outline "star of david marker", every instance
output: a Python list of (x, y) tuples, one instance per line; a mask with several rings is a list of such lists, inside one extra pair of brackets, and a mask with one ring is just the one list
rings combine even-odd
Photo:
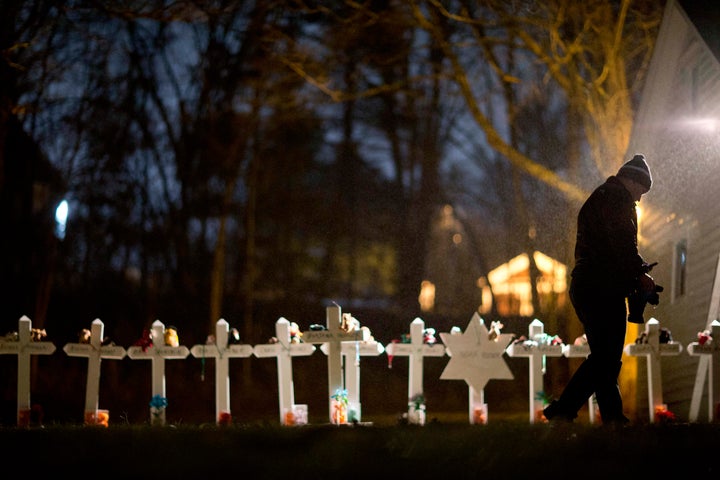
[(440, 379), (453, 379), (464, 380), (470, 388), (470, 416), (473, 423), (475, 397), (479, 396), (481, 403), (483, 397), (482, 393), (485, 386), (490, 379), (505, 379), (510, 380), (514, 377), (503, 357), (505, 350), (515, 335), (501, 333), (490, 339), (488, 330), (480, 316), (476, 312), (471, 319), (465, 331), (461, 334), (440, 333), (441, 338), (446, 347), (446, 353), (450, 356), (450, 360), (441, 375)]
[(515, 336), (511, 334), (497, 334), (492, 339), (484, 321), (476, 312), (472, 317), (464, 333), (460, 334), (441, 333), (440, 337), (445, 345), (445, 350), (450, 358), (450, 360), (440, 376), (440, 380), (464, 380), (468, 385), (468, 409), (471, 424), (487, 423), (487, 406), (485, 402), (484, 387), (491, 378), (506, 380), (513, 380), (513, 375), (503, 357), (505, 350)]

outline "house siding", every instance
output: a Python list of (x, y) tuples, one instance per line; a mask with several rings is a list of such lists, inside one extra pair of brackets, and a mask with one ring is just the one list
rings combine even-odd
[[(659, 261), (652, 274), (658, 283), (666, 287), (656, 308), (647, 310), (646, 318), (655, 317), (661, 326), (670, 330), (674, 339), (683, 345), (683, 352), (678, 356), (662, 357), (663, 399), (670, 410), (687, 421), (700, 358), (687, 355), (687, 345), (697, 340), (697, 334), (709, 325), (710, 303), (720, 251), (720, 216), (717, 210), (720, 200), (720, 144), (717, 130), (704, 130), (696, 120), (713, 117), (720, 120), (720, 65), (692, 23), (675, 1), (669, 0), (658, 37), (646, 84), (637, 114), (629, 153), (641, 152), (646, 155), (654, 177), (654, 187), (641, 203), (643, 211), (639, 245), (642, 254), (649, 261)], [(686, 294), (674, 299), (671, 293), (675, 247), (680, 240), (687, 243)], [(647, 372), (645, 362), (641, 360), (638, 365), (637, 406), (639, 419), (648, 419)], [(707, 384), (699, 416), (707, 411)]]

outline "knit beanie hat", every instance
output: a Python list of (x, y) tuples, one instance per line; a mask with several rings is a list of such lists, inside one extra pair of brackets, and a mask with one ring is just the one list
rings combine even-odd
[(649, 190), (652, 184), (652, 177), (648, 166), (645, 160), (644, 154), (636, 154), (633, 158), (620, 167), (616, 175), (617, 176), (621, 176), (632, 180), (644, 186)]

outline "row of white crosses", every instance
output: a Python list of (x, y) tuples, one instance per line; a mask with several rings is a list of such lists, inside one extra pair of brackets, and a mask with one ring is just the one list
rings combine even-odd
[[(86, 423), (97, 422), (101, 359), (130, 359), (152, 360), (152, 396), (165, 399), (165, 360), (184, 359), (191, 353), (198, 358), (214, 358), (216, 368), (216, 412), (218, 423), (230, 417), (229, 358), (251, 357), (277, 357), (280, 422), (288, 425), (288, 412), (295, 412), (291, 357), (312, 354), (316, 348), (312, 344), (320, 344), (328, 360), (329, 417), (331, 422), (336, 422), (332, 398), (340, 390), (346, 390), (348, 403), (357, 407), (355, 420), (360, 421), (359, 358), (363, 355), (379, 355), (384, 351), (389, 355), (409, 356), (410, 365), (408, 382), (409, 418), (412, 411), (411, 399), (423, 396), (423, 357), (442, 357), (446, 352), (451, 358), (440, 379), (464, 379), (469, 386), (469, 414), (471, 423), (478, 423), (478, 407), (487, 421), (487, 407), (484, 403), (484, 387), (490, 379), (513, 379), (512, 373), (503, 359), (504, 352), (513, 357), (527, 357), (529, 361), (530, 423), (535, 422), (539, 408), (537, 392), (541, 392), (545, 356), (586, 356), (589, 352), (588, 346), (571, 346), (511, 343), (513, 334), (491, 335), (480, 316), (475, 313), (463, 334), (440, 333), (445, 346), (423, 343), (424, 322), (416, 318), (411, 324), (411, 344), (391, 343), (385, 347), (369, 339), (368, 329), (342, 330), (343, 315), (339, 306), (330, 306), (326, 312), (327, 329), (303, 332), (305, 343), (290, 343), (289, 321), (283, 318), (276, 322), (277, 343), (261, 345), (228, 345), (229, 324), (222, 318), (216, 324), (215, 344), (196, 345), (190, 350), (183, 346), (161, 345), (157, 341), (146, 347), (132, 346), (127, 350), (116, 345), (102, 345), (103, 325), (99, 319), (93, 321), (89, 343), (69, 343), (63, 349), (68, 356), (88, 358), (88, 370), (85, 405)], [(18, 341), (0, 341), (0, 353), (18, 355), (18, 423), (26, 421), (20, 415), (28, 415), (30, 407), (30, 355), (52, 354), (55, 350), (53, 343), (31, 341), (31, 319), (22, 316), (19, 323)], [(659, 321), (652, 319), (647, 324), (646, 343), (626, 346), (626, 354), (647, 357), (649, 402), (652, 420), (657, 407), (663, 406), (659, 355), (678, 355), (683, 349), (677, 342), (659, 344)], [(716, 364), (719, 357), (718, 341), (706, 346), (692, 344), (687, 348), (691, 355), (708, 355)], [(543, 335), (543, 325), (537, 318), (529, 326), (530, 339)], [(164, 408), (151, 408), (151, 419), (154, 424), (165, 424)], [(152, 324), (152, 339), (165, 338), (165, 327), (159, 320)], [(713, 338), (720, 338), (720, 324), (716, 320), (713, 324)], [(592, 400), (590, 406), (591, 422), (594, 414)], [(716, 393), (711, 390), (710, 403)]]
[[(259, 357), (277, 356), (280, 412), (281, 423), (287, 424), (287, 412), (295, 408), (290, 357), (311, 354), (315, 349), (311, 343), (320, 343), (328, 358), (328, 390), (331, 398), (339, 389), (348, 391), (348, 403), (359, 409), (359, 365), (357, 361), (359, 355), (379, 355), (384, 349), (379, 343), (367, 342), (367, 331), (359, 330), (348, 332), (340, 330), (342, 314), (339, 306), (327, 308), (327, 330), (311, 330), (303, 334), (306, 343), (290, 344), (289, 322), (281, 318), (276, 325), (278, 344), (258, 345), (253, 349), (248, 345), (228, 345), (228, 323), (224, 320), (217, 321), (215, 345), (195, 345), (191, 350), (194, 357), (201, 358), (209, 357), (216, 359), (216, 413), (219, 422), (223, 414), (230, 415), (229, 378), (228, 358), (247, 357), (254, 353)], [(503, 352), (512, 339), (513, 334), (502, 334), (493, 341), (488, 339), (489, 333), (482, 320), (476, 313), (471, 320), (465, 333), (459, 336), (441, 333), (441, 337), (448, 346), (447, 353), (452, 357), (451, 344), (458, 353), (455, 360), (451, 359), (440, 379), (464, 379), (469, 385), (469, 414), (471, 423), (477, 423), (478, 405), (484, 408), (483, 414), (487, 419), (487, 411), (484, 402), (484, 388), (489, 378), (512, 379), (512, 374), (502, 358)], [(103, 335), (102, 321), (94, 320), (90, 344), (68, 344), (64, 349), (69, 356), (83, 356), (88, 358), (88, 374), (86, 398), (86, 420), (97, 415), (100, 368), (100, 358), (123, 359), (126, 351), (121, 347), (100, 345)], [(418, 318), (411, 323), (411, 344), (388, 344), (387, 353), (393, 355), (406, 355), (410, 357), (410, 369), (408, 383), (408, 400), (423, 395), (423, 356), (444, 356), (444, 346), (423, 344), (424, 323)], [(165, 399), (165, 359), (185, 359), (189, 353), (186, 347), (153, 344), (147, 347), (133, 346), (128, 349), (128, 356), (133, 359), (148, 359), (152, 361), (152, 394)], [(151, 409), (151, 418), (154, 424), (165, 424), (165, 409)], [(157, 320), (152, 327), (152, 339), (164, 338), (165, 326)], [(531, 326), (531, 336), (542, 330), (542, 324), (536, 320)], [(536, 391), (537, 375), (531, 379), (530, 392)], [(329, 414), (332, 423), (334, 410), (330, 399)], [(350, 368), (350, 357), (356, 357), (354, 368)], [(51, 353), (50, 348), (42, 347)], [(358, 410), (356, 419), (360, 420)], [(411, 421), (417, 417), (409, 416)]]

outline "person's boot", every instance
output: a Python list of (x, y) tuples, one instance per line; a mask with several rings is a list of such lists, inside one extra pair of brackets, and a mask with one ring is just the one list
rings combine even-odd
[(547, 420), (551, 423), (572, 423), (577, 415), (570, 414), (563, 410), (561, 404), (557, 401), (553, 401), (543, 410), (543, 414)]
[(618, 416), (607, 418), (603, 417), (601, 412), (602, 425), (605, 427), (608, 427), (612, 429), (620, 429), (629, 425), (631, 421), (625, 415), (621, 414)]

